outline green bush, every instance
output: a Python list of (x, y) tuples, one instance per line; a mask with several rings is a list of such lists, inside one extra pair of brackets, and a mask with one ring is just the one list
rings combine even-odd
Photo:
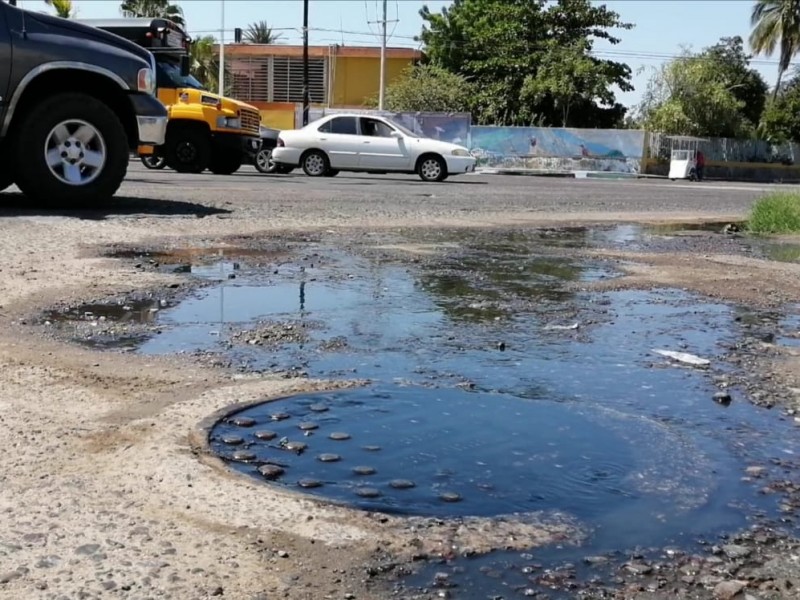
[(752, 209), (747, 228), (752, 232), (765, 234), (772, 233), (800, 233), (800, 194), (788, 192), (773, 192), (758, 200)]

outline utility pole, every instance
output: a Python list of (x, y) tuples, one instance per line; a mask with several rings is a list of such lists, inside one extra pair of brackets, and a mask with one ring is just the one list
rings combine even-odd
[(308, 22), (309, 0), (304, 0), (303, 25), (303, 121), (303, 126), (307, 125), (309, 121), (309, 59), (308, 36)]
[(220, 96), (224, 96), (224, 63), (225, 59), (224, 55), (225, 39), (225, 0), (221, 0), (221, 19), (220, 42), (219, 73), (219, 77), (218, 92)]
[(387, 35), (387, 0), (383, 0), (382, 5), (381, 36), (380, 70), (379, 97), (379, 110), (384, 111), (385, 82), (386, 53)]

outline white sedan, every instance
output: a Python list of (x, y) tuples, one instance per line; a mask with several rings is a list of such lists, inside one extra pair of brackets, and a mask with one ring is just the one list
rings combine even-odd
[(467, 149), (458, 145), (422, 137), (392, 121), (381, 117), (352, 114), (336, 114), (326, 116), (300, 129), (281, 132), (272, 155), (273, 162), (288, 167), (301, 167), (307, 175), (314, 177), (334, 176), (341, 171), (417, 173), (423, 181), (444, 181), (448, 176), (475, 171), (476, 160)]

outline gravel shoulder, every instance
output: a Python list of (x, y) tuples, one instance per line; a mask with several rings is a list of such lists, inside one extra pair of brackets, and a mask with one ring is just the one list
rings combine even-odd
[[(413, 180), (353, 177), (320, 184), (295, 175), (282, 179), (245, 174), (228, 178), (143, 172), (134, 168), (116, 207), (101, 213), (53, 214), (27, 207), (17, 195), (3, 195), (0, 210), (0, 423), (7, 439), (0, 461), (0, 598), (235, 598), (383, 598), (371, 588), (364, 568), (409, 558), (416, 553), (448, 553), (453, 545), (478, 547), (487, 534), (483, 524), (454, 529), (352, 511), (281, 493), (269, 494), (260, 486), (228, 473), (194, 454), (188, 435), (203, 418), (226, 405), (330, 386), (328, 382), (242, 377), (179, 357), (155, 359), (116, 353), (99, 353), (35, 335), (24, 319), (40, 307), (147, 289), (160, 289), (179, 281), (175, 276), (138, 270), (113, 259), (98, 258), (98, 247), (115, 244), (178, 246), (257, 234), (325, 231), (346, 243), (351, 234), (405, 227), (466, 227), (741, 219), (752, 201), (769, 186), (711, 186), (703, 188), (642, 182), (586, 182), (529, 178), (464, 178), (451, 185), (423, 186)], [(796, 301), (800, 296), (800, 267), (717, 253), (634, 254), (605, 253), (628, 264), (624, 286), (679, 286), (722, 299), (757, 305)], [(800, 356), (783, 356), (765, 365), (788, 386), (799, 387)], [(565, 527), (532, 527), (525, 542), (543, 542), (572, 533)]]

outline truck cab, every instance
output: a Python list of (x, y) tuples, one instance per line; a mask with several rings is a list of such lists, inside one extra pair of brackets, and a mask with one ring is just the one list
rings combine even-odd
[(165, 145), (154, 149), (154, 157), (162, 157), (168, 166), (179, 172), (198, 173), (208, 169), (217, 174), (229, 174), (238, 170), (243, 163), (249, 163), (260, 148), (261, 142), (259, 134), (261, 115), (256, 107), (209, 92), (189, 72), (191, 39), (179, 26), (169, 20), (157, 18), (120, 18), (122, 19), (85, 20), (81, 22), (125, 38), (152, 52), (156, 61), (157, 98), (168, 108), (169, 118)]
[(26, 196), (39, 202), (69, 208), (106, 201), (115, 194), (126, 174), (131, 154), (141, 145), (160, 145), (166, 140), (167, 110), (155, 96), (156, 64), (153, 55), (139, 46), (111, 34), (68, 20), (19, 8), (13, 0), (0, 0), (0, 191), (16, 184)]

